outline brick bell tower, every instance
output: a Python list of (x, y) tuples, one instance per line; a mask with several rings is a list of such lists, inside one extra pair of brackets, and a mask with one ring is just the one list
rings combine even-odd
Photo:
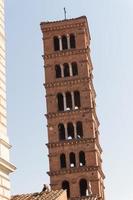
[(67, 190), (68, 199), (73, 200), (79, 200), (83, 199), (90, 200), (95, 199), (104, 200), (104, 185), (103, 181), (105, 177), (102, 170), (102, 161), (101, 156), (102, 150), (99, 143), (99, 130), (98, 132), (99, 122), (96, 113), (96, 109), (95, 98), (96, 96), (92, 80), (93, 78), (92, 71), (93, 69), (90, 56), (90, 35), (86, 16), (84, 16), (77, 18), (51, 22), (41, 22), (41, 29), (43, 34), (44, 54), (45, 85), (46, 91), (47, 113), (46, 115), (48, 123), (48, 138), (49, 162), (50, 170), (48, 173), (50, 177), (50, 183), (53, 190), (60, 189), (62, 188)]

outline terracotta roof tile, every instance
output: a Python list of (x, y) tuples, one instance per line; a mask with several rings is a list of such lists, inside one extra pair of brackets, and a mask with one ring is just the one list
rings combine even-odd
[(65, 191), (61, 190), (58, 190), (54, 191), (44, 192), (36, 193), (24, 194), (12, 196), (11, 199), (12, 200), (55, 200)]

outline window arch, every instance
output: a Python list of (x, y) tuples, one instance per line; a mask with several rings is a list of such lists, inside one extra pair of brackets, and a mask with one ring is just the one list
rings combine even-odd
[(62, 188), (63, 190), (67, 190), (67, 197), (70, 198), (70, 189), (69, 182), (67, 181), (63, 181), (62, 184)]
[(74, 76), (78, 75), (78, 71), (77, 64), (78, 63), (74, 62), (70, 65), (72, 65), (72, 75)]
[(67, 38), (65, 35), (63, 36), (62, 37), (62, 46), (63, 50), (68, 49)]
[(85, 179), (81, 179), (79, 183), (80, 190), (80, 194), (81, 198), (83, 196), (88, 196), (87, 182)]
[(80, 166), (84, 166), (85, 164), (85, 153), (82, 151), (80, 151), (79, 154), (79, 164)]
[(60, 157), (60, 167), (62, 168), (66, 168), (66, 158), (65, 154), (61, 154)]
[(83, 138), (83, 131), (82, 122), (78, 121), (76, 124), (77, 138)]
[(65, 140), (65, 128), (63, 124), (59, 124), (58, 127), (59, 136), (59, 140)]
[(75, 35), (74, 34), (70, 34), (70, 48), (76, 48), (76, 46)]
[(72, 108), (72, 97), (70, 92), (67, 92), (66, 95), (66, 105), (68, 110), (71, 110)]
[(67, 129), (68, 139), (73, 139), (74, 137), (74, 127), (72, 123), (70, 121), (67, 125)]
[(55, 65), (56, 78), (61, 78), (61, 69), (60, 65)]
[(80, 108), (80, 95), (79, 91), (74, 91), (74, 97), (75, 109), (78, 108)]
[(54, 50), (56, 51), (60, 50), (59, 47), (59, 39), (56, 35), (53, 39), (54, 43)]
[(64, 77), (66, 77), (70, 76), (69, 66), (68, 63), (64, 63), (63, 67), (64, 65)]
[(76, 160), (75, 155), (72, 151), (69, 155), (70, 163), (70, 167), (75, 167), (76, 165)]
[(64, 101), (63, 96), (60, 92), (57, 96), (58, 102), (58, 110), (60, 111), (64, 111)]

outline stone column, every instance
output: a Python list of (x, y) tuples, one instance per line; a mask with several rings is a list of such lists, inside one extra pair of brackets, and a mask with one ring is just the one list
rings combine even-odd
[(77, 139), (77, 135), (76, 124), (75, 123), (73, 124), (74, 128), (74, 138)]
[(75, 109), (74, 97), (74, 93), (72, 92), (71, 91), (72, 103), (72, 108)]
[(70, 49), (70, 37), (68, 33), (67, 35), (67, 39), (68, 49)]
[(61, 63), (60, 68), (61, 66), (61, 77), (64, 77), (64, 67)]
[(66, 97), (65, 93), (63, 93), (63, 97), (64, 105), (64, 110), (65, 112), (67, 107), (66, 102)]
[(62, 40), (61, 36), (58, 36), (59, 42), (59, 48), (61, 52), (62, 50)]
[(64, 124), (65, 132), (65, 139), (69, 138), (68, 137), (67, 130), (67, 124)]
[(73, 76), (72, 70), (72, 66), (70, 62), (69, 65), (70, 76)]

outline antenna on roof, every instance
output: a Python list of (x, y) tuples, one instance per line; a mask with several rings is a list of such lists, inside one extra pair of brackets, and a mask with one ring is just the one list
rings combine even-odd
[(64, 6), (64, 15), (66, 21), (66, 8)]

